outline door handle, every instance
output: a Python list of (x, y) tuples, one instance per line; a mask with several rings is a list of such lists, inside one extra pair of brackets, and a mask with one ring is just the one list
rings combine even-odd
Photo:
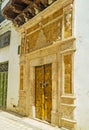
[(44, 85), (44, 87), (47, 87), (48, 86), (48, 82), (45, 82)]
[(46, 87), (48, 86), (48, 82), (45, 82), (44, 85), (41, 81), (39, 84), (41, 88), (43, 84), (44, 87)]
[(48, 98), (49, 97), (45, 97), (46, 101)]

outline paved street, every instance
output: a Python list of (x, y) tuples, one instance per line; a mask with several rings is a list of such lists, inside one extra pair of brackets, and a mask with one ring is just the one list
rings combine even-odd
[(0, 111), (0, 130), (61, 130), (59, 128), (50, 126), (50, 125), (42, 123), (43, 122), (39, 122), (35, 120), (30, 119), (26, 117), (23, 117), (17, 116), (13, 114), (7, 113), (9, 112)]

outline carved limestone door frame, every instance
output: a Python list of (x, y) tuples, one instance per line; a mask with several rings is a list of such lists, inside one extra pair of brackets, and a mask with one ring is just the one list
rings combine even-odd
[[(29, 76), (29, 85), (30, 87), (28, 92), (29, 98), (28, 97), (29, 103), (28, 101), (26, 102), (30, 104), (29, 105), (28, 109), (30, 110), (29, 112), (29, 116), (33, 117), (31, 118), (36, 118), (36, 114), (35, 99), (35, 68), (36, 66), (40, 66), (48, 64), (51, 64), (52, 66), (52, 104), (51, 119), (51, 124), (54, 124), (53, 122), (55, 121), (53, 120), (58, 120), (58, 116), (56, 113), (57, 111), (58, 113), (58, 100), (57, 102), (58, 98), (57, 94), (58, 92), (57, 75), (58, 75), (57, 66), (58, 62), (57, 64), (57, 58), (56, 54), (53, 54), (51, 55), (39, 58), (33, 59), (30, 61)], [(31, 92), (32, 90), (32, 94)], [(55, 119), (56, 117), (57, 119)]]

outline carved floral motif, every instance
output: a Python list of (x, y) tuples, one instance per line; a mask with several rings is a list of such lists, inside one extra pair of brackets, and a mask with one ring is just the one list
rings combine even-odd
[(68, 38), (68, 37), (72, 36), (72, 12), (68, 12), (70, 13), (66, 13), (64, 16), (64, 38)]
[(74, 107), (70, 107), (68, 106), (66, 107), (62, 107), (62, 117), (65, 118), (73, 120), (71, 119), (73, 119)]

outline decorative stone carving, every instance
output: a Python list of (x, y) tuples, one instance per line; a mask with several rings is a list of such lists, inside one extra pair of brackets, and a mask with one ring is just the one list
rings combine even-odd
[(67, 13), (65, 20), (66, 18), (66, 29), (70, 30), (71, 28), (72, 30), (71, 23), (71, 17), (72, 17), (70, 13), (68, 15)]
[(42, 19), (39, 23), (39, 26), (41, 30), (42, 28)]
[(45, 46), (47, 42), (46, 39), (45, 35), (44, 34), (43, 30), (40, 30), (36, 43), (37, 48), (39, 45), (39, 48), (42, 48), (42, 46)]
[(29, 39), (26, 39), (25, 51), (27, 54), (29, 51)]
[(62, 109), (62, 117), (67, 119), (71, 119), (72, 121), (73, 117), (74, 107), (65, 106), (67, 107), (63, 106)]
[(68, 38), (68, 37), (72, 36), (72, 12), (70, 12), (64, 15), (64, 38)]
[(20, 90), (23, 90), (23, 65), (21, 65), (20, 68)]
[(21, 54), (24, 54), (25, 53), (24, 48), (25, 48), (24, 43), (25, 41), (23, 37), (21, 40)]
[(72, 30), (73, 16), (73, 5), (71, 4), (67, 6), (63, 9), (64, 17), (64, 38), (67, 38), (72, 36)]
[(62, 39), (61, 38), (61, 32), (62, 34), (61, 30), (61, 26), (62, 26), (60, 22), (58, 24), (58, 40)]

